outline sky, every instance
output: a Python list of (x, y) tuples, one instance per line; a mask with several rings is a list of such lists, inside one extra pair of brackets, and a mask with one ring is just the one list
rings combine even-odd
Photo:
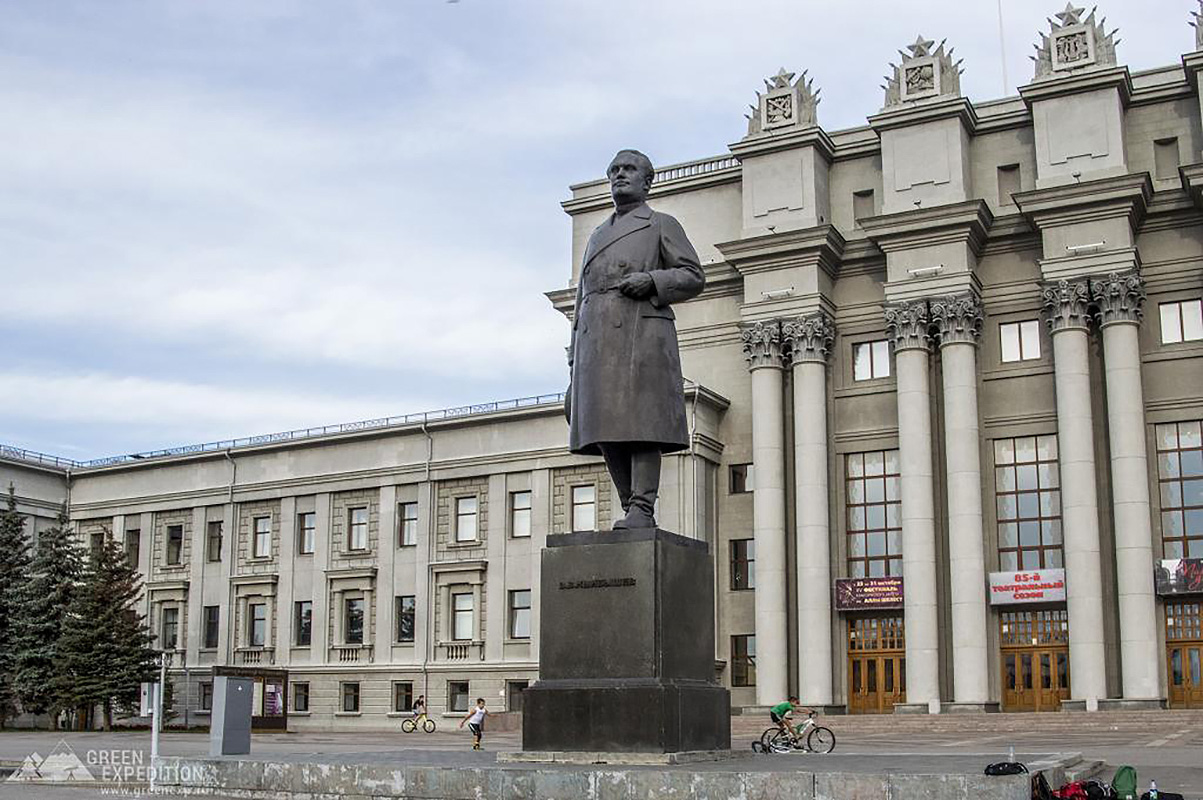
[[(1031, 49), (1057, 2), (1002, 0), (1004, 50), (1000, 49), (998, 0), (661, 0), (295, 0), (0, 0), (0, 443), (80, 459), (562, 391), (568, 326), (542, 293), (569, 285), (572, 226), (560, 206), (572, 183), (598, 178), (617, 149), (637, 146), (661, 165), (721, 154), (746, 133), (746, 107), (778, 67), (808, 72), (823, 93), (818, 122), (830, 131), (860, 125), (881, 107), (885, 65), (919, 34), (954, 47), (963, 64), (962, 93), (976, 101), (998, 98), (1032, 79)], [(1187, 21), (1198, 0), (1113, 0), (1098, 11), (1120, 30), (1119, 60), (1135, 71), (1174, 63), (1195, 44)]]

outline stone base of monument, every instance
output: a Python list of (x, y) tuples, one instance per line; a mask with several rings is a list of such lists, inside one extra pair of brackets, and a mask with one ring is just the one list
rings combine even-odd
[(627, 753), (680, 754), (730, 750), (730, 693), (714, 681), (713, 566), (706, 543), (655, 528), (608, 532), (582, 532), (549, 536), (542, 555), (540, 622), (540, 680), (523, 693), (523, 752), (548, 754), (581, 753), (596, 759), (602, 754)]

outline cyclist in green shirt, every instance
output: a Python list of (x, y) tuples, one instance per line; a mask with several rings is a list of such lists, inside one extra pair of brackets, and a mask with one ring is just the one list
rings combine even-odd
[[(773, 723), (792, 738), (794, 738), (794, 733), (792, 723), (793, 712), (802, 710), (799, 704), (799, 699), (795, 696), (790, 696), (787, 701), (778, 704), (770, 708), (770, 717)], [(810, 708), (806, 710), (810, 714)]]

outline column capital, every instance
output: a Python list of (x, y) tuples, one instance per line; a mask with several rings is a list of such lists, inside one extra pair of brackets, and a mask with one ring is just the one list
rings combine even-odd
[(782, 324), (782, 336), (789, 348), (792, 365), (803, 363), (825, 363), (831, 350), (834, 338), (834, 325), (829, 315), (821, 311), (816, 313), (786, 320)]
[(1055, 282), (1042, 284), (1043, 309), (1050, 332), (1054, 334), (1067, 330), (1087, 330), (1090, 319), (1088, 308), (1090, 301), (1089, 282), (1085, 279), (1071, 281), (1063, 279)]
[(1143, 316), (1142, 305), (1146, 297), (1143, 278), (1138, 270), (1124, 273), (1113, 272), (1104, 277), (1091, 280), (1091, 292), (1093, 301), (1097, 305), (1096, 320), (1100, 326), (1116, 323), (1128, 323), (1139, 324)]
[(980, 299), (974, 291), (947, 296), (932, 300), (930, 304), (931, 317), (937, 328), (940, 346), (963, 343), (974, 345), (978, 343), (983, 325), (983, 307)]
[(893, 341), (895, 352), (911, 349), (930, 350), (929, 326), (930, 322), (930, 310), (926, 300), (917, 300), (888, 306), (884, 309), (888, 338)]
[(783, 366), (781, 342), (781, 326), (777, 319), (740, 324), (740, 332), (744, 355), (750, 371), (760, 368), (772, 368), (781, 369)]

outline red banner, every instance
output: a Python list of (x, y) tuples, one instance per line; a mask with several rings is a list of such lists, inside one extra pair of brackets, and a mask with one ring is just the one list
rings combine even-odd
[(1203, 559), (1171, 559), (1160, 561), (1159, 565), (1155, 567), (1155, 583), (1157, 594), (1162, 595), (1192, 594), (1203, 593)]
[(835, 584), (836, 609), (842, 611), (877, 609), (894, 609), (903, 607), (903, 579), (899, 577), (874, 577), (872, 578), (852, 578), (836, 579)]
[(999, 605), (1066, 601), (1065, 569), (1045, 569), (1009, 572), (995, 572), (989, 574), (989, 592), (991, 605)]

